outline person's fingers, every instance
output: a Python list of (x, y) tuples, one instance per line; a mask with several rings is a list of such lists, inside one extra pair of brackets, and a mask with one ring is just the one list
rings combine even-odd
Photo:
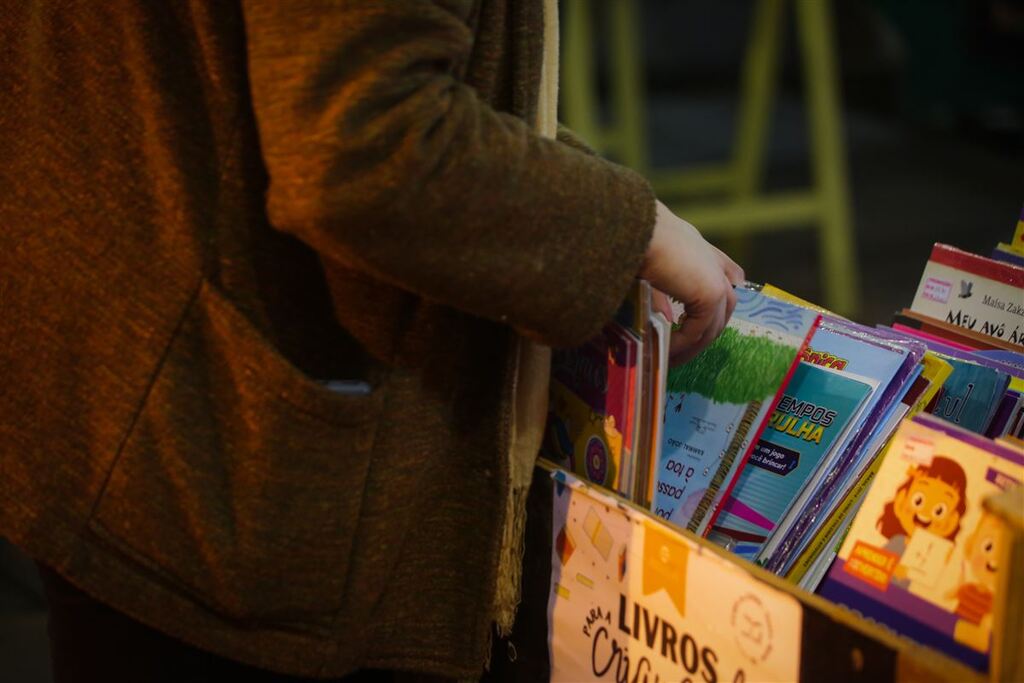
[(741, 285), (745, 280), (745, 273), (743, 268), (736, 263), (724, 252), (712, 245), (719, 256), (724, 272), (727, 278), (732, 285)]
[(667, 294), (657, 289), (652, 287), (651, 291), (652, 297), (652, 309), (662, 313), (670, 322), (674, 322), (673, 317), (671, 303)]
[(729, 255), (714, 245), (710, 245), (714, 251), (728, 280), (734, 285), (740, 284), (744, 279), (744, 269), (736, 263)]
[(722, 296), (716, 306), (712, 320), (705, 332), (699, 343), (702, 349), (714, 341), (722, 332), (726, 324), (727, 296)]
[[(710, 312), (694, 321), (694, 318), (685, 318), (679, 331), (674, 332), (670, 340), (670, 365), (674, 366), (690, 361), (715, 340), (721, 333), (728, 321), (731, 312), (731, 308), (735, 306), (735, 295), (726, 282), (723, 286), (723, 294), (710, 306)], [(687, 328), (687, 323), (693, 323), (691, 327)]]
[(728, 324), (735, 309), (737, 302), (737, 297), (734, 289), (730, 287), (726, 295), (727, 303), (726, 307), (725, 324)]
[(699, 343), (708, 327), (713, 321), (714, 311), (701, 314), (688, 314), (683, 318), (679, 330), (673, 332), (670, 341), (670, 365), (677, 365), (691, 360), (703, 347)]

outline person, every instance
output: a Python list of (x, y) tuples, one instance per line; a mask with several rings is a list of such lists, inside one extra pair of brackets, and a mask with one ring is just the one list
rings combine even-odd
[(684, 303), (688, 314), (672, 344), (685, 359), (710, 342), (727, 322), (742, 269), (656, 200), (647, 181), (555, 134), (557, 20), (553, 0), (275, 1), (265, 0), (73, 3), (4, 0), (1, 24), (0, 172), (0, 366), (6, 384), (0, 398), (0, 532), (42, 564), (50, 605), (56, 680), (224, 680), (230, 662), (250, 681), (257, 670), (289, 677), (332, 678), (369, 668), (468, 679), (480, 674), (494, 626), (507, 630), (515, 608), (524, 492), (543, 421), (546, 347), (577, 345), (602, 329), (638, 275)]

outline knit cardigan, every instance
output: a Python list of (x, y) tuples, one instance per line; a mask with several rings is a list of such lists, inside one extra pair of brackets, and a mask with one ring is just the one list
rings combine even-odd
[[(404, 669), (462, 678), (479, 674), (492, 630), (512, 474), (510, 469), (518, 338), (553, 346), (578, 344), (596, 333), (614, 313), (639, 267), (654, 221), (654, 194), (639, 175), (536, 133), (544, 24), (543, 0), (338, 1), (278, 0), (52, 2), (20, 0), (0, 12), (0, 485), (0, 533), (101, 601), (174, 637), (230, 658), (294, 675), (335, 677), (360, 667)], [(369, 394), (332, 392), (321, 382), (330, 378), (366, 383)]]

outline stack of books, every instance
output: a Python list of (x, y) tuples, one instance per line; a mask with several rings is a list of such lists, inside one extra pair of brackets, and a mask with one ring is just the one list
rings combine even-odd
[(1000, 532), (998, 521), (983, 511), (981, 500), (1024, 479), (1024, 211), (1014, 238), (985, 257), (936, 243), (910, 307), (899, 311), (889, 325), (861, 326), (772, 286), (747, 284), (737, 290), (737, 308), (721, 336), (689, 363), (672, 366), (668, 353), (671, 330), (684, 311), (639, 281), (613, 323), (585, 347), (555, 353), (548, 429), (543, 454), (552, 461), (614, 491), (669, 522), (703, 536), (810, 591), (816, 591), (916, 639), (937, 646), (984, 670), (987, 662)]

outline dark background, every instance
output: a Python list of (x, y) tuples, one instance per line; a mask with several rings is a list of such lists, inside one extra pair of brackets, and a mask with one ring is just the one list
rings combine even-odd
[[(1024, 2), (1019, 0), (837, 0), (834, 4), (857, 259), (862, 280), (856, 319), (867, 324), (887, 322), (893, 311), (909, 304), (933, 242), (940, 241), (986, 255), (999, 241), (1010, 241), (1024, 197)], [(642, 13), (652, 162), (658, 166), (726, 159), (731, 148), (739, 73), (754, 0), (638, 0)], [(50, 680), (45, 633), (45, 606), (31, 562), (0, 539), (0, 680), (4, 683), (45, 683)], [(793, 30), (786, 38), (787, 53), (780, 76), (781, 94), (774, 115), (764, 182), (770, 188), (800, 187), (808, 184), (807, 139)], [(810, 229), (761, 234), (750, 239), (742, 264), (750, 280), (769, 281), (808, 299), (820, 301), (817, 243)]]

